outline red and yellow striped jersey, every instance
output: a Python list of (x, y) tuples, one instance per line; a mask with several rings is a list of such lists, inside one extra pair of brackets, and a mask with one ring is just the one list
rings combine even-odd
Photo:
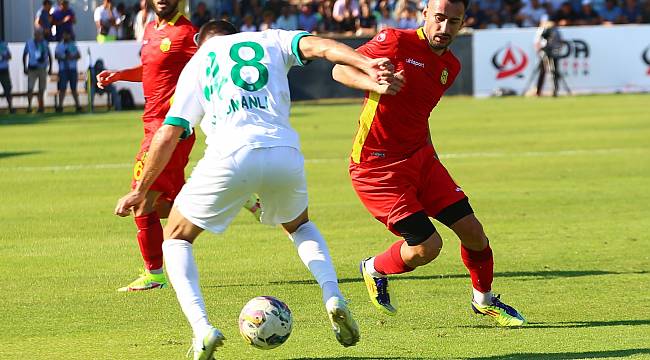
[(397, 160), (404, 159), (431, 142), (428, 121), (431, 112), (445, 92), (451, 85), (460, 71), (460, 61), (448, 50), (441, 55), (435, 54), (430, 47), (422, 28), (415, 30), (407, 30), (387, 29), (380, 32), (370, 41), (356, 50), (360, 53), (371, 58), (385, 57), (390, 59), (397, 71), (404, 70), (405, 85), (397, 95), (380, 95), (376, 93), (367, 93), (359, 123), (359, 129), (354, 141), (351, 159), (354, 163), (362, 163), (375, 160)]

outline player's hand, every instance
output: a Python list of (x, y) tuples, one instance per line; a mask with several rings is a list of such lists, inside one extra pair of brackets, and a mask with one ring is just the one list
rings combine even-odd
[(105, 70), (103, 70), (103, 71), (98, 74), (97, 74), (96, 78), (97, 82), (97, 86), (101, 89), (103, 89), (114, 82), (119, 80), (118, 73), (117, 71)]
[(125, 196), (118, 200), (114, 213), (118, 216), (123, 217), (130, 215), (132, 210), (133, 206), (142, 202), (145, 198), (145, 194), (137, 191), (131, 191)]
[(403, 70), (395, 73), (389, 81), (381, 81), (377, 84), (375, 92), (381, 95), (385, 94), (388, 95), (395, 95), (401, 90), (405, 83), (405, 80), (403, 74)]
[(376, 59), (368, 59), (368, 68), (365, 72), (372, 78), (378, 81), (381, 73), (384, 76), (391, 76), (394, 71), (394, 66), (388, 58), (378, 58)]

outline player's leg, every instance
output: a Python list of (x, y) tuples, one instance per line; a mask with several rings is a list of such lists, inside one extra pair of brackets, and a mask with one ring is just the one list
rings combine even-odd
[[(493, 271), (494, 265), (493, 253), (486, 235), (481, 224), (472, 211), (468, 201), (464, 199), (446, 209), (437, 217), (454, 231), (461, 241), (461, 256), (464, 263), (469, 272), (472, 283), (472, 308), (476, 313), (491, 316), (500, 326), (519, 326), (526, 323), (525, 318), (514, 308), (500, 301), (499, 297), (492, 294)], [(451, 217), (447, 220), (445, 216)]]
[(353, 346), (359, 341), (360, 335), (359, 327), (354, 319), (340, 290), (336, 273), (326, 242), (316, 225), (308, 219), (308, 211), (306, 208), (295, 220), (281, 225), (287, 233), (294, 244), (301, 259), (321, 288), (323, 301), (337, 339), (343, 346)]
[(418, 211), (396, 222), (392, 227), (394, 231), (400, 234), (402, 238), (393, 244), (384, 252), (376, 256), (368, 258), (362, 262), (360, 268), (373, 304), (381, 310), (391, 315), (397, 313), (397, 307), (395, 299), (390, 297), (387, 275), (401, 274), (412, 271), (417, 267), (425, 265), (432, 261), (439, 255), (443, 243), (440, 236), (424, 211)]
[(144, 200), (133, 208), (134, 214), (134, 219), (137, 229), (137, 238), (140, 250), (144, 263), (144, 270), (139, 277), (126, 286), (117, 290), (119, 291), (135, 291), (166, 288), (167, 282), (163, 270), (163, 254), (162, 250), (163, 238), (163, 229), (156, 208), (161, 193), (156, 191), (149, 191)]
[(307, 208), (308, 200), (304, 170), (304, 160), (302, 154), (296, 149), (288, 147), (277, 147), (258, 150), (262, 156), (264, 180), (258, 191), (262, 204), (261, 222), (268, 224), (281, 224), (296, 248), (299, 256), (314, 278), (322, 289), (322, 298), (337, 339), (344, 346), (353, 346), (359, 341), (359, 328), (348, 308), (345, 300), (340, 290), (336, 273), (327, 244), (315, 223), (310, 221)]
[(162, 246), (169, 279), (173, 287), (182, 310), (191, 326), (194, 336), (193, 344), (194, 354), (194, 359), (208, 360), (212, 358), (215, 348), (223, 345), (224, 336), (219, 330), (212, 326), (208, 319), (206, 308), (200, 288), (198, 270), (194, 259), (192, 245), (195, 239), (203, 230), (189, 221), (174, 207), (170, 213), (169, 219), (165, 227), (165, 240)]
[(396, 235), (402, 237), (382, 253), (365, 259), (359, 265), (371, 302), (380, 310), (393, 316), (397, 311), (395, 297), (390, 295), (388, 275), (401, 274), (432, 261), (439, 253), (442, 242), (431, 222), (423, 211), (423, 207), (418, 198), (418, 185), (421, 177), (419, 170), (417, 153), (410, 158), (402, 161), (374, 167), (351, 164), (350, 171), (353, 187), (362, 202), (372, 215)]
[(209, 323), (200, 289), (198, 274), (192, 251), (192, 242), (203, 228), (215, 233), (222, 233), (238, 213), (249, 195), (259, 183), (259, 173), (250, 158), (249, 150), (244, 148), (227, 158), (203, 158), (195, 167), (191, 176), (176, 198), (165, 229), (165, 240), (163, 244), (163, 250), (168, 275), (175, 291), (180, 305), (192, 328), (194, 336), (194, 359), (211, 359), (213, 350), (223, 343), (223, 335)]

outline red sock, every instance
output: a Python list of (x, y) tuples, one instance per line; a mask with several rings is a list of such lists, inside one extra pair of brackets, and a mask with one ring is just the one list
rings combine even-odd
[(147, 270), (152, 270), (161, 269), (163, 266), (163, 253), (162, 249), (163, 237), (163, 231), (158, 214), (154, 211), (152, 213), (136, 217), (135, 220), (138, 230), (137, 237), (143, 259)]
[(406, 265), (401, 256), (401, 245), (406, 242), (404, 240), (400, 240), (391, 245), (391, 247), (383, 253), (375, 257), (374, 263), (374, 267), (376, 271), (384, 275), (405, 273), (413, 270), (414, 269)]
[(493, 255), (489, 243), (486, 248), (480, 251), (475, 251), (468, 249), (461, 244), (461, 255), (463, 262), (469, 271), (473, 287), (477, 290), (484, 293), (491, 291), (491, 286), (493, 279)]

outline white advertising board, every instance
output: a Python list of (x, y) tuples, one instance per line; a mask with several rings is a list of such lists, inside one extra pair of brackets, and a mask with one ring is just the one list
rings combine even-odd
[[(563, 46), (559, 63), (559, 70), (571, 91), (578, 94), (650, 91), (650, 25), (621, 25), (612, 27), (598, 26), (561, 27), (560, 31), (563, 41)], [(539, 63), (539, 57), (535, 50), (534, 43), (537, 29), (528, 28), (524, 29), (475, 30), (473, 37), (473, 85), (474, 95), (480, 97), (488, 96), (500, 89), (514, 90), (519, 95), (536, 86), (536, 77), (535, 70)], [(545, 81), (544, 89), (550, 91), (552, 87), (551, 81)], [(566, 90), (560, 85), (561, 92)]]
[[(140, 54), (141, 44), (135, 41), (119, 41), (102, 44), (91, 41), (79, 41), (77, 45), (81, 54), (81, 58), (78, 63), (78, 71), (83, 72), (88, 68), (89, 62), (95, 63), (98, 59), (102, 59), (107, 69), (121, 69), (133, 67), (140, 64)], [(24, 72), (22, 59), (25, 43), (8, 43), (12, 56), (9, 69), (12, 82), (12, 93), (22, 93), (27, 91), (27, 77)], [(144, 98), (141, 83), (120, 82), (116, 83), (117, 90), (125, 88), (130, 90), (136, 104), (144, 105)], [(52, 78), (48, 77), (45, 101), (46, 106), (54, 106), (54, 98), (53, 94), (56, 90), (58, 84)], [(53, 72), (58, 73), (58, 63), (54, 57), (54, 50), (57, 43), (50, 43), (50, 49), (53, 59)], [(18, 97), (13, 100), (16, 107), (27, 107), (26, 97)], [(95, 103), (101, 105), (106, 105), (106, 96), (96, 96)], [(0, 108), (6, 108), (7, 104), (4, 97), (0, 97)], [(73, 104), (72, 98), (69, 94), (64, 102), (68, 105)], [(82, 104), (87, 104), (87, 98), (84, 94), (79, 96)], [(85, 89), (83, 82), (79, 82), (78, 87), (80, 91)], [(37, 102), (34, 96), (33, 106), (35, 109)], [(35, 93), (39, 85), (35, 85), (34, 91)]]

